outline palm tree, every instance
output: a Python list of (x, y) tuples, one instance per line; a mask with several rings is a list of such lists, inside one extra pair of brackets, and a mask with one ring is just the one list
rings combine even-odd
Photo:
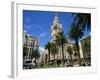
[(67, 50), (68, 54), (69, 52), (70, 57), (70, 61), (69, 61), (71, 65), (72, 61), (72, 57), (73, 51), (70, 45), (69, 47), (68, 45)]
[(32, 58), (35, 58), (35, 67), (36, 65), (36, 61), (40, 56), (39, 50), (37, 49), (34, 50), (33, 48), (32, 53)]
[(57, 44), (52, 42), (51, 45), (51, 53), (54, 57), (54, 62), (55, 60), (55, 56), (58, 52), (58, 48)]
[(81, 28), (85, 30), (86, 27), (88, 31), (90, 28), (91, 30), (91, 14), (85, 13), (76, 13), (75, 12), (74, 17), (73, 23), (74, 23), (78, 26), (83, 27)]
[(64, 31), (60, 32), (56, 35), (56, 40), (57, 44), (61, 45), (62, 49), (62, 63), (64, 66), (64, 49), (63, 51), (64, 47), (64, 43), (66, 43), (66, 39), (64, 33), (62, 32)]
[(50, 65), (50, 54), (51, 46), (51, 42), (49, 42), (45, 45), (45, 49), (48, 49), (49, 59), (49, 61), (48, 61)]
[(78, 51), (76, 45), (73, 45), (72, 50), (73, 48), (74, 56), (77, 57), (78, 55)]
[(84, 31), (78, 26), (77, 26), (74, 24), (72, 24), (72, 26), (69, 32), (69, 36), (73, 41), (74, 39), (77, 49), (77, 50), (79, 54), (78, 53), (79, 61), (79, 65), (81, 65), (81, 61), (79, 49), (79, 39), (84, 35)]
[(82, 47), (84, 55), (84, 60), (85, 62), (89, 62), (90, 64), (91, 60), (90, 55), (91, 57), (90, 50), (91, 52), (90, 48), (91, 46), (90, 45), (90, 41), (88, 37), (87, 39), (83, 40), (82, 43)]
[(83, 49), (85, 54), (86, 54), (87, 56), (90, 51), (90, 47), (89, 43), (85, 40), (83, 44)]

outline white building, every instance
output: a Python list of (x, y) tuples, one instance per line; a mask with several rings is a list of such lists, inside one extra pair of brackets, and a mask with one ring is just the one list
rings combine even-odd
[[(57, 33), (62, 32), (62, 24), (60, 24), (59, 20), (57, 15), (54, 17), (54, 20), (52, 26), (51, 26), (51, 43), (52, 41), (56, 40), (56, 37), (55, 37)], [(75, 43), (69, 40), (66, 39), (67, 40), (67, 43), (64, 44), (63, 49), (64, 50), (64, 60), (67, 60), (67, 62), (70, 57), (69, 53), (67, 51), (68, 46), (70, 46), (73, 47), (74, 44)], [(58, 49), (58, 54), (55, 55), (55, 58), (56, 60), (61, 60), (63, 57), (62, 57), (62, 46), (59, 46), (59, 49)], [(83, 58), (83, 52), (82, 52), (82, 47), (81, 47), (81, 44), (79, 43), (79, 46), (80, 46), (80, 56), (81, 56), (81, 58)], [(54, 58), (52, 54), (50, 54), (50, 59), (52, 61), (54, 60)], [(72, 56), (73, 59), (77, 58), (74, 56), (74, 54)], [(74, 53), (74, 52), (73, 52)], [(48, 53), (47, 54), (48, 54)]]
[[(55, 15), (53, 23), (51, 27), (51, 42), (57, 39), (56, 38), (57, 33), (62, 32), (62, 24), (60, 24), (59, 20), (57, 15)], [(57, 50), (59, 50), (57, 55), (55, 55), (55, 59), (57, 60), (61, 60), (63, 58), (62, 55), (62, 46), (59, 46), (59, 49)], [(67, 52), (67, 47), (68, 45), (72, 45), (72, 43), (67, 43), (69, 44), (64, 44), (63, 48), (64, 52), (64, 59), (68, 59), (69, 55)], [(52, 54), (50, 54), (50, 60), (54, 60), (54, 58)]]
[(32, 51), (33, 47), (35, 49), (39, 48), (39, 39), (36, 37), (30, 35), (25, 32), (24, 31), (23, 40), (23, 45), (27, 47), (28, 51), (27, 49), (27, 54), (26, 58), (31, 59)]
[[(56, 38), (57, 33), (62, 32), (62, 24), (60, 24), (57, 14), (54, 18), (53, 24), (51, 26), (51, 42), (52, 42), (57, 39)], [(75, 44), (76, 43), (70, 40), (66, 39), (67, 41), (67, 43), (64, 43), (63, 47), (64, 55), (64, 59), (67, 63), (69, 61), (70, 57), (70, 55), (67, 51), (68, 46), (71, 46), (72, 49)], [(41, 62), (44, 62), (42, 63), (47, 64), (49, 61), (49, 54), (47, 49), (46, 49), (44, 54), (41, 55)], [(62, 52), (62, 47), (63, 46), (59, 45), (58, 50), (58, 54), (55, 55), (55, 59), (58, 61), (61, 61), (63, 59)], [(79, 48), (80, 46), (79, 50), (80, 48), (79, 52), (80, 50), (80, 56), (82, 60), (84, 57), (84, 55), (82, 49), (81, 40), (83, 40), (82, 38), (79, 43)], [(72, 59), (75, 60), (73, 61), (77, 60), (75, 64), (75, 66), (78, 61), (79, 56), (75, 56), (76, 51), (75, 53), (73, 49)], [(54, 61), (54, 57), (50, 52), (50, 62), (53, 62)]]

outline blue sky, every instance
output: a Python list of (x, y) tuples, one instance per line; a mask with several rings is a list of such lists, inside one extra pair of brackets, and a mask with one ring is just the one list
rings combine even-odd
[[(40, 47), (44, 48), (44, 47), (48, 41), (50, 41), (51, 36), (51, 32), (50, 29), (51, 31), (51, 26), (53, 23), (55, 15), (56, 12), (44, 11), (39, 11), (27, 10), (23, 10), (23, 27), (24, 31), (27, 31), (27, 33), (33, 36), (35, 36), (39, 38), (39, 41)], [(59, 19), (59, 21), (62, 25), (63, 30), (65, 34), (69, 31), (71, 25), (73, 20), (72, 13), (64, 12), (57, 12), (57, 15)]]

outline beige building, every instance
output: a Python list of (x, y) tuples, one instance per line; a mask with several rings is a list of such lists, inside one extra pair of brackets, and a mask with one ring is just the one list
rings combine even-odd
[(25, 32), (24, 31), (23, 40), (23, 45), (27, 47), (27, 49), (28, 49), (26, 58), (31, 59), (32, 49), (34, 48), (35, 49), (39, 48), (39, 39), (36, 37), (30, 35)]
[[(62, 32), (62, 24), (60, 24), (57, 14), (54, 18), (53, 24), (51, 26), (51, 41), (52, 43), (55, 39), (56, 41), (56, 34), (60, 32)], [(71, 46), (73, 49), (73, 47), (75, 44), (76, 43), (70, 40), (66, 39), (67, 40), (67, 44), (66, 42), (63, 47), (64, 53), (64, 59), (68, 64), (69, 62), (70, 56), (68, 52), (67, 51), (68, 46)], [(41, 61), (42, 62), (45, 64), (47, 64), (49, 60), (49, 55), (48, 50), (45, 50), (44, 54), (42, 54)], [(59, 46), (58, 50), (58, 54), (55, 55), (55, 59), (59, 61), (61, 61), (62, 57), (63, 59), (62, 54), (62, 46)], [(80, 49), (79, 52), (80, 50), (80, 55), (81, 59), (84, 59), (84, 54), (83, 53), (81, 41), (84, 39), (80, 39), (79, 44)], [(77, 60), (78, 58), (78, 56), (75, 56), (75, 52), (73, 50), (72, 58), (73, 60)], [(53, 62), (54, 61), (54, 57), (50, 52), (50, 62)], [(75, 65), (77, 66), (76, 63)], [(79, 66), (79, 65), (78, 64), (78, 66)]]
[(51, 41), (55, 40), (55, 37), (57, 33), (62, 31), (62, 23), (61, 25), (58, 19), (57, 14), (54, 19), (53, 23), (51, 27)]
[[(55, 40), (56, 39), (55, 35), (56, 37), (57, 33), (62, 32), (62, 24), (60, 24), (57, 14), (54, 18), (53, 25), (52, 23), (51, 30), (51, 42)], [(66, 43), (68, 44), (64, 44), (63, 49), (64, 47), (63, 51), (64, 49), (64, 59), (68, 59), (69, 58), (69, 54), (67, 52), (67, 46), (70, 46), (68, 45), (72, 46), (74, 44), (70, 43)], [(61, 60), (62, 58), (62, 48), (63, 47), (59, 46), (58, 53), (59, 54), (55, 55), (55, 59), (57, 60)], [(54, 59), (53, 55), (51, 53), (50, 55), (50, 60), (53, 61)], [(47, 54), (48, 54), (48, 53), (47, 52)]]

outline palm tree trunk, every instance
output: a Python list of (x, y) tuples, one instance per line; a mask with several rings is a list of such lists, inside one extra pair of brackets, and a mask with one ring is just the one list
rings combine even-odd
[(62, 44), (62, 61), (64, 67), (64, 56), (63, 45), (63, 41)]
[(55, 65), (55, 53), (54, 55), (54, 67)]
[(78, 61), (80, 66), (81, 66), (81, 60), (80, 55), (79, 46), (77, 38), (75, 41), (76, 41), (76, 45), (78, 53), (79, 53), (78, 55), (79, 59)]
[(54, 61), (55, 59), (55, 53), (54, 55)]
[(36, 65), (36, 56), (35, 58), (35, 67)]
[(71, 56), (70, 54), (70, 61), (72, 67), (73, 65), (72, 54)]
[(50, 66), (50, 49), (49, 51), (49, 62), (48, 62)]

